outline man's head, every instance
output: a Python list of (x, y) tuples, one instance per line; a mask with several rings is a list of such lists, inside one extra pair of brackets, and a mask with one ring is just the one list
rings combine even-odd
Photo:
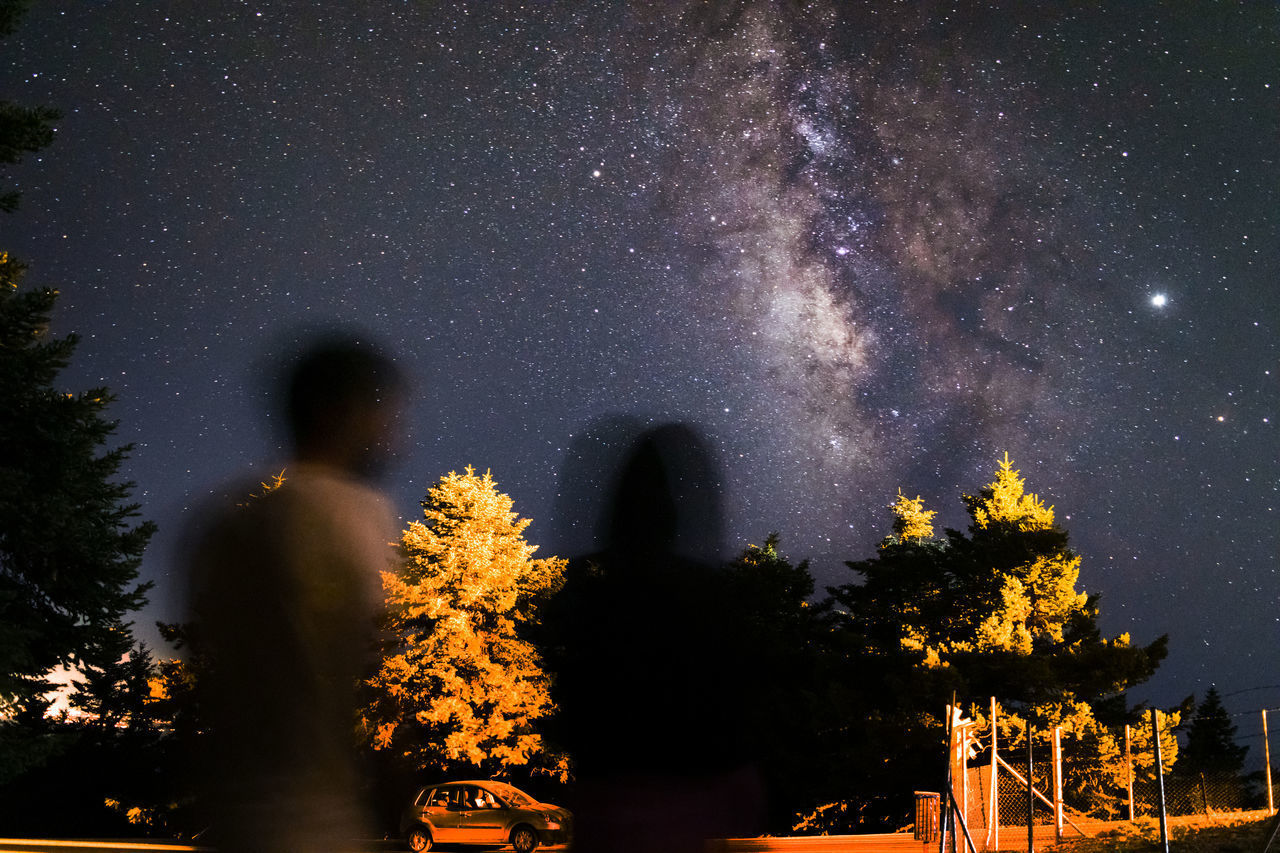
[(295, 365), (288, 382), (286, 412), (298, 460), (330, 465), (359, 476), (375, 476), (390, 462), (398, 436), (397, 420), (404, 390), (403, 377), (391, 359), (376, 348), (353, 339), (328, 339), (307, 350)]

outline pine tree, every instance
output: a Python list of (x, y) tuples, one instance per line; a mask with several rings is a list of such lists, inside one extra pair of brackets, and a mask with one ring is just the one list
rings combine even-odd
[(375, 749), (393, 750), (420, 768), (470, 766), (489, 772), (530, 762), (544, 750), (536, 722), (553, 711), (539, 650), (521, 634), (536, 617), (538, 605), (561, 586), (565, 561), (554, 557), (533, 559), (536, 548), (522, 538), (530, 520), (517, 517), (510, 497), (499, 492), (489, 472), (479, 477), (469, 466), (464, 474), (450, 473), (431, 489), (422, 503), (425, 520), (411, 523), (403, 534), (404, 568), (398, 573), (384, 573), (389, 644), (376, 675), (368, 682), (374, 694), (365, 711), (363, 724)]
[[(971, 519), (967, 533), (948, 529), (943, 540), (931, 537), (931, 520), (920, 499), (909, 500), (900, 493), (894, 505), (894, 534), (884, 540), (874, 558), (848, 564), (862, 580), (828, 590), (849, 616), (842, 626), (852, 665), (895, 682), (894, 690), (866, 718), (883, 721), (887, 732), (872, 740), (899, 743), (902, 750), (923, 749), (945, 725), (941, 712), (953, 691), (975, 703), (978, 720), (986, 697), (996, 696), (1002, 704), (1002, 735), (1008, 743), (1023, 736), (1029, 721), (1039, 733), (1061, 725), (1066, 735), (1092, 743), (1076, 774), (1076, 796), (1104, 806), (1122, 783), (1123, 772), (1113, 727), (1138, 719), (1124, 706), (1122, 691), (1149, 678), (1165, 654), (1165, 637), (1144, 648), (1132, 647), (1127, 635), (1105, 640), (1098, 629), (1098, 599), (1078, 589), (1081, 557), (1069, 548), (1067, 532), (1057, 524), (1054, 509), (1032, 494), (1006, 454), (987, 488), (962, 498)], [(1166, 766), (1175, 760), (1177, 713), (1166, 715), (1162, 738)]]
[(116, 661), (84, 666), (80, 673), (80, 680), (72, 698), (75, 705), (87, 713), (87, 725), (105, 731), (125, 729), (140, 733), (152, 730), (157, 722), (153, 713), (152, 683), (158, 672), (153, 656), (147, 646), (141, 642), (134, 643), (131, 633), (122, 632), (119, 637), (123, 652)]
[(19, 291), (23, 266), (0, 252), (0, 709), (28, 707), (49, 689), (45, 675), (58, 666), (108, 666), (117, 663), (121, 655), (120, 635), (129, 633), (125, 615), (143, 606), (148, 585), (136, 582), (143, 551), (155, 528), (150, 522), (134, 523), (139, 507), (128, 500), (134, 485), (115, 478), (131, 446), (102, 450), (117, 425), (103, 417), (112, 397), (103, 387), (76, 394), (55, 387), (78, 342), (75, 335), (49, 340), (47, 330), (58, 292), (48, 289)]
[[(18, 164), (24, 155), (38, 151), (51, 143), (54, 137), (53, 122), (60, 117), (59, 111), (44, 106), (30, 107), (0, 99), (0, 166)], [(10, 35), (16, 30), (26, 9), (27, 0), (0, 0), (0, 38)], [(0, 212), (11, 212), (16, 210), (19, 204), (21, 193), (16, 190), (0, 191)]]
[(1061, 645), (1074, 617), (1090, 620), (1088, 595), (1076, 591), (1081, 558), (1067, 547), (1067, 533), (1056, 525), (1053, 508), (1044, 506), (1038, 497), (1025, 491), (1024, 482), (1006, 455), (1000, 463), (994, 481), (977, 496), (963, 497), (971, 516), (970, 538), (956, 549), (965, 554), (970, 572), (962, 575), (963, 593), (969, 600), (964, 633), (973, 636), (971, 641), (962, 636), (951, 639), (956, 651), (1007, 652), (1029, 655), (1034, 649), (1051, 650)]
[(1221, 777), (1237, 776), (1242, 768), (1248, 747), (1239, 745), (1236, 741), (1237, 726), (1233, 724), (1215, 686), (1211, 686), (1198, 706), (1187, 730), (1187, 740), (1178, 765), (1178, 771), (1190, 775), (1203, 773)]
[[(718, 699), (729, 705), (744, 735), (739, 750), (757, 766), (769, 791), (769, 832), (790, 833), (797, 813), (810, 810), (817, 802), (837, 796), (845, 769), (830, 760), (834, 735), (844, 723), (845, 707), (833, 699), (831, 679), (825, 669), (830, 616), (826, 608), (809, 602), (815, 586), (806, 560), (794, 564), (781, 553), (778, 534), (770, 534), (761, 546), (750, 545), (717, 576), (715, 609), (701, 616), (731, 638), (732, 655), (723, 657), (719, 668), (734, 672), (728, 688)], [(758, 684), (768, 684), (768, 690), (754, 689)]]
[(891, 541), (901, 542), (933, 539), (933, 520), (937, 512), (923, 509), (923, 499), (919, 496), (913, 499), (906, 498), (899, 489), (898, 497), (890, 507), (896, 517), (893, 526), (894, 540), (886, 540), (886, 545)]

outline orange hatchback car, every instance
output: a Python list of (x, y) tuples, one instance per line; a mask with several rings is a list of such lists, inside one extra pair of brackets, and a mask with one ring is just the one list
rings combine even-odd
[(570, 842), (571, 816), (567, 810), (537, 801), (521, 790), (505, 783), (485, 780), (464, 780), (421, 788), (401, 816), (400, 831), (414, 853), (429, 851), (436, 845), (479, 845), (497, 847), (510, 844), (520, 853), (528, 853), (542, 844), (562, 844)]

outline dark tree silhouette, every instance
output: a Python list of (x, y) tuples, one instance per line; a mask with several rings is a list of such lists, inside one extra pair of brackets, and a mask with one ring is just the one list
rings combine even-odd
[[(127, 502), (133, 485), (114, 479), (130, 447), (103, 450), (116, 425), (104, 418), (111, 396), (103, 387), (74, 395), (56, 386), (58, 374), (69, 362), (78, 338), (50, 339), (47, 332), (58, 293), (54, 289), (18, 290), (26, 267), (0, 249), (0, 710), (11, 716), (41, 716), (49, 671), (61, 665), (113, 666), (131, 643), (119, 639), (129, 634), (124, 615), (144, 604), (146, 587), (135, 583), (143, 550), (154, 529), (150, 523), (133, 524), (137, 506)], [(0, 165), (10, 165), (51, 142), (55, 110), (25, 107), (0, 99)], [(0, 0), (0, 37), (12, 34), (27, 4), (21, 0)], [(17, 207), (18, 192), (0, 192), (0, 211)]]
[[(32, 107), (20, 105), (0, 98), (0, 165), (11, 165), (19, 163), (26, 154), (33, 153), (52, 143), (54, 135), (53, 123), (61, 116), (57, 110), (43, 106)], [(0, 38), (13, 34), (27, 6), (26, 0), (0, 0)], [(11, 212), (17, 208), (21, 194), (16, 190), (0, 190), (0, 211)]]
[(142, 554), (155, 528), (151, 522), (136, 522), (138, 506), (128, 501), (134, 484), (116, 479), (130, 446), (104, 449), (117, 424), (104, 418), (112, 397), (104, 387), (73, 394), (57, 387), (58, 374), (67, 366), (78, 340), (75, 335), (50, 340), (47, 331), (58, 292), (50, 289), (18, 290), (24, 267), (0, 252), (0, 703), (19, 710), (38, 702), (49, 687), (47, 676), (55, 667), (85, 665), (99, 667), (115, 664), (128, 646), (119, 639), (129, 633), (125, 615), (143, 606), (149, 584), (136, 583)]
[(1215, 687), (1211, 686), (1196, 711), (1187, 729), (1187, 741), (1181, 754), (1179, 770), (1197, 773), (1236, 774), (1242, 769), (1248, 747), (1239, 745), (1235, 740), (1237, 728), (1232, 722)]
[(1186, 727), (1186, 740), (1174, 773), (1191, 781), (1193, 809), (1200, 810), (1241, 808), (1247, 800), (1249, 779), (1241, 774), (1248, 747), (1236, 743), (1237, 728), (1223, 704), (1216, 687), (1211, 686)]

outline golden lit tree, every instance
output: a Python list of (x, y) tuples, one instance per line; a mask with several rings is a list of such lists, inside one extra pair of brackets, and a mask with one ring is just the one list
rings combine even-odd
[(531, 520), (517, 517), (510, 497), (499, 492), (489, 472), (480, 477), (469, 466), (463, 474), (450, 473), (431, 489), (422, 503), (424, 519), (410, 524), (402, 536), (403, 569), (382, 575), (387, 607), (387, 646), (378, 671), (368, 683), (373, 692), (363, 714), (363, 726), (375, 750), (392, 750), (421, 768), (470, 766), (488, 771), (526, 764), (544, 749), (535, 723), (553, 710), (539, 650), (520, 633), (535, 617), (538, 605), (562, 586), (565, 561), (554, 557), (536, 559), (523, 534)]
[[(953, 691), (977, 705), (977, 718), (987, 697), (996, 696), (1004, 707), (1000, 725), (1007, 744), (1023, 737), (1029, 721), (1040, 735), (1059, 725), (1067, 738), (1090, 745), (1077, 776), (1079, 798), (1105, 809), (1123, 773), (1115, 738), (1125, 722), (1138, 722), (1120, 695), (1127, 688), (1148, 679), (1165, 654), (1165, 637), (1144, 648), (1131, 646), (1128, 634), (1106, 640), (1098, 629), (1098, 599), (1078, 589), (1081, 559), (1069, 546), (1067, 532), (1057, 524), (1054, 509), (1030, 491), (1006, 454), (997, 467), (993, 481), (975, 495), (962, 496), (971, 521), (967, 533), (948, 529), (944, 538), (933, 538), (931, 519), (920, 498), (908, 499), (900, 492), (894, 505), (894, 534), (884, 540), (873, 559), (848, 563), (862, 581), (832, 589), (835, 602), (849, 614), (843, 628), (856, 652), (851, 658), (858, 666), (882, 671), (899, 684), (892, 709), (883, 709), (883, 718), (919, 732), (902, 739), (910, 751), (936, 738), (944, 707)], [(1180, 720), (1175, 712), (1164, 716), (1161, 733), (1166, 765), (1177, 756), (1171, 730)]]
[(890, 507), (895, 516), (893, 527), (894, 538), (886, 539), (885, 545), (895, 541), (900, 542), (930, 539), (934, 536), (933, 521), (937, 511), (925, 510), (923, 506), (923, 499), (919, 496), (913, 499), (908, 498), (899, 490), (896, 500)]
[(1014, 556), (996, 577), (980, 579), (990, 583), (985, 595), (986, 613), (982, 613), (971, 642), (957, 641), (959, 650), (1008, 651), (1029, 655), (1036, 644), (1046, 647), (1061, 643), (1072, 617), (1088, 606), (1088, 595), (1076, 590), (1081, 557), (1066, 547), (1066, 533), (1056, 526), (1053, 507), (1045, 507), (1037, 495), (1026, 493), (1024, 482), (1005, 453), (992, 483), (978, 496), (965, 496), (973, 520), (970, 544), (989, 542), (996, 550)]

